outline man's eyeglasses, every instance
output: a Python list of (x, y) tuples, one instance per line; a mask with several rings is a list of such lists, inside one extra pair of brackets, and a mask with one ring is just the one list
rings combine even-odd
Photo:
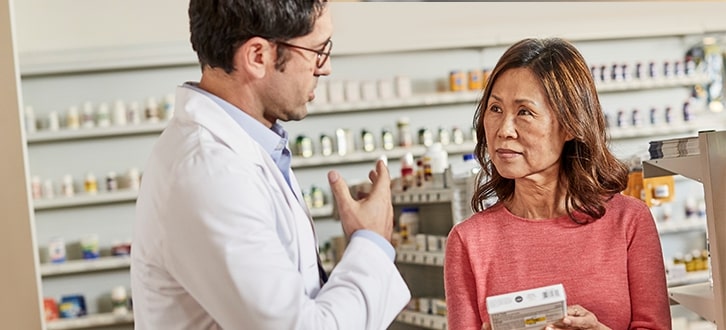
[(304, 47), (280, 41), (273, 41), (276, 43), (285, 46), (313, 52), (317, 54), (316, 64), (317, 68), (322, 68), (325, 64), (330, 56), (333, 44), (332, 40), (328, 39), (326, 43), (321, 50), (317, 50)]

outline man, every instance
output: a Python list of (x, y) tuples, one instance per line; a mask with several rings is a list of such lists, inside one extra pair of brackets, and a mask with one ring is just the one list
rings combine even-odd
[(291, 167), (286, 133), (277, 121), (300, 120), (307, 115), (306, 103), (313, 99), (318, 76), (331, 74), (330, 61), (332, 22), (324, 0), (237, 0), (213, 1), (191, 0), (189, 9), (191, 40), (203, 70), (200, 83), (186, 83), (177, 89), (175, 115), (155, 145), (145, 170), (137, 204), (131, 270), (136, 329), (385, 329), (410, 299), (410, 293), (393, 263), (394, 251), (390, 243), (393, 215), (390, 197), (390, 175), (380, 160), (369, 176), (374, 184), (370, 196), (354, 202), (338, 172), (330, 171), (328, 177), (349, 246), (328, 280), (320, 267), (312, 223)]

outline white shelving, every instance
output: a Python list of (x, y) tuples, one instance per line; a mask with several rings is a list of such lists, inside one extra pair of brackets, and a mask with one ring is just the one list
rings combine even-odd
[(395, 205), (400, 205), (409, 204), (413, 205), (420, 204), (447, 203), (452, 201), (453, 194), (451, 189), (418, 189), (414, 188), (405, 192), (397, 192), (392, 195), (392, 203)]
[(134, 319), (131, 313), (124, 315), (118, 315), (111, 313), (99, 313), (77, 318), (63, 319), (59, 319), (47, 322), (47, 330), (83, 329), (108, 326), (129, 324), (133, 323)]
[(310, 212), (312, 217), (315, 218), (319, 218), (328, 217), (332, 216), (333, 212), (333, 205), (331, 204), (327, 204), (322, 207), (316, 208), (310, 208)]
[(332, 104), (313, 104), (309, 106), (309, 115), (316, 115), (351, 112), (399, 108), (429, 106), (452, 104), (469, 103), (477, 102), (481, 96), (481, 91), (464, 91), (462, 92), (445, 92), (422, 94), (415, 95), (405, 98), (397, 98), (384, 100), (338, 103)]
[[(443, 92), (420, 94), (405, 98), (398, 98), (385, 100), (350, 102), (330, 104), (312, 104), (308, 106), (310, 115), (320, 115), (389, 109), (469, 103), (473, 105), (481, 99), (481, 91), (463, 91), (461, 92)], [(83, 139), (87, 139), (160, 133), (167, 125), (166, 121), (155, 123), (144, 123), (135, 125), (100, 127), (72, 130), (65, 129), (57, 131), (40, 131), (28, 134), (27, 143), (31, 144)], [(626, 82), (602, 83), (597, 86), (598, 91), (603, 93), (684, 86), (694, 85), (708, 81), (706, 76), (685, 76), (666, 79), (656, 79), (634, 80)], [(698, 128), (697, 125), (687, 124), (673, 127), (613, 130), (611, 133), (614, 138), (625, 138), (658, 134), (671, 134), (691, 131)], [(371, 159), (364, 157), (365, 153), (359, 156), (353, 155), (342, 156), (346, 158), (351, 157), (361, 157), (359, 161), (366, 161)], [(301, 161), (299, 166), (315, 166), (317, 165), (307, 165), (308, 161)], [(392, 158), (401, 157), (394, 152)], [(320, 165), (329, 164), (323, 161)], [(311, 164), (317, 164), (311, 160)], [(452, 151), (456, 152), (456, 147)]]
[(674, 175), (681, 175), (700, 182), (703, 182), (701, 167), (696, 164), (699, 164), (701, 159), (699, 155), (695, 155), (693, 156), (685, 156), (676, 158), (660, 159), (656, 159), (647, 161), (643, 164), (645, 176), (652, 177)]
[(403, 323), (410, 324), (429, 329), (446, 330), (447, 326), (446, 317), (439, 315), (426, 314), (418, 312), (408, 311), (403, 311), (397, 316), (396, 320)]
[(726, 225), (723, 221), (726, 217), (726, 206), (723, 202), (726, 198), (726, 177), (723, 171), (726, 166), (726, 131), (700, 132), (697, 137), (699, 152), (686, 156), (651, 160), (643, 162), (644, 177), (652, 177), (679, 174), (702, 183), (704, 191), (704, 197), (706, 205), (707, 233), (709, 240), (709, 250), (711, 258), (712, 280), (712, 288), (710, 282), (675, 287), (668, 289), (671, 299), (703, 317), (713, 322), (720, 328), (726, 327), (726, 273), (722, 267), (726, 253)]
[(686, 273), (685, 276), (673, 279), (668, 279), (667, 284), (668, 282), (668, 287), (674, 287), (686, 285), (697, 284), (704, 283), (709, 281), (709, 273), (706, 269), (706, 271), (698, 271)]
[(712, 120), (714, 116), (706, 116), (706, 118), (699, 118), (690, 122), (684, 122), (677, 124), (667, 125), (669, 126), (663, 125), (655, 127), (647, 126), (616, 128), (612, 127), (607, 130), (611, 138), (611, 139), (618, 140), (645, 137), (652, 137), (670, 135), (696, 132), (703, 127), (706, 127), (713, 122)]
[(145, 123), (136, 125), (116, 126), (88, 128), (73, 130), (65, 129), (57, 131), (40, 131), (28, 134), (27, 139), (27, 143), (32, 144), (36, 143), (53, 142), (73, 140), (102, 138), (106, 137), (127, 136), (145, 134), (159, 134), (166, 126), (168, 122), (160, 122), (158, 123)]
[[(382, 155), (386, 155), (387, 159), (398, 159), (404, 156), (405, 153), (410, 152), (416, 157), (423, 155), (426, 151), (426, 147), (422, 145), (415, 145), (408, 148), (402, 148), (398, 147), (391, 150), (375, 150), (370, 152), (358, 151), (343, 155), (336, 154), (328, 156), (316, 155), (306, 158), (299, 156), (293, 158), (291, 164), (292, 168), (298, 168), (344, 164), (349, 164), (373, 161), (377, 159)], [(462, 144), (451, 144), (444, 146), (445, 150), (450, 154), (459, 154), (469, 152), (473, 152), (474, 148), (474, 142), (467, 141)]]
[(443, 267), (444, 263), (444, 252), (430, 252), (426, 251), (404, 250), (399, 249), (396, 253), (396, 262), (422, 265), (439, 266)]
[(40, 265), (40, 272), (42, 277), (53, 276), (100, 271), (126, 268), (130, 268), (130, 258), (126, 256), (112, 256), (108, 257), (102, 257), (97, 259), (79, 260), (69, 260), (62, 263), (46, 263)]
[(138, 194), (138, 190), (128, 189), (111, 192), (104, 192), (100, 191), (95, 194), (81, 194), (70, 197), (57, 197), (50, 199), (38, 199), (33, 201), (35, 211), (61, 208), (98, 205), (114, 203), (128, 202), (135, 201)]
[[(392, 194), (392, 202), (396, 210), (412, 207), (418, 208), (418, 224), (416, 237), (409, 237), (409, 242), (401, 242), (396, 251), (396, 264), (409, 285), (414, 299), (423, 298), (432, 298), (443, 299), (445, 295), (443, 279), (444, 253), (445, 243), (436, 243), (438, 247), (430, 249), (417, 250), (415, 245), (419, 244), (420, 234), (426, 234), (426, 241), (425, 246), (431, 243), (431, 236), (435, 236), (436, 241), (447, 236), (454, 223), (455, 188), (414, 188), (404, 192), (397, 191)], [(391, 329), (398, 329), (402, 327), (409, 329), (411, 325), (426, 329), (447, 329), (446, 316), (436, 315), (407, 310), (400, 313)]]
[(694, 219), (692, 220), (680, 220), (676, 221), (656, 222), (656, 226), (659, 234), (663, 235), (668, 234), (674, 234), (686, 232), (704, 232), (707, 230), (706, 225), (706, 221), (702, 219)]
[(695, 75), (691, 76), (687, 76), (673, 77), (665, 79), (645, 79), (641, 80), (635, 79), (623, 82), (615, 82), (599, 83), (595, 85), (599, 93), (612, 92), (631, 91), (649, 89), (674, 87), (683, 86), (688, 86), (708, 82), (708, 77), (704, 75)]

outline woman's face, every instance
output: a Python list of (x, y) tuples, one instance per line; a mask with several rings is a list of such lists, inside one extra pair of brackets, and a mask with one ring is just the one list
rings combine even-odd
[(559, 168), (559, 161), (564, 144), (571, 137), (559, 124), (553, 110), (550, 106), (542, 84), (538, 78), (527, 68), (515, 68), (502, 72), (493, 84), (491, 94), (487, 102), (488, 106), (484, 113), (483, 122), (486, 134), (487, 150), (496, 169), (502, 177), (510, 179), (532, 179), (536, 181), (557, 179)]

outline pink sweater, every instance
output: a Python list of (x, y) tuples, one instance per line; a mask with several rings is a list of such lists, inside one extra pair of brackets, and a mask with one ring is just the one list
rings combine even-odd
[(600, 322), (614, 330), (629, 329), (671, 329), (670, 311), (661, 246), (653, 218), (647, 206), (639, 200), (618, 194), (610, 200), (604, 217), (588, 225), (577, 225), (566, 216), (554, 219), (530, 220), (515, 216), (500, 204), (477, 214), (452, 229), (447, 240), (445, 263), (445, 289), (448, 312), (448, 328), (453, 330), (480, 329), (483, 322), (489, 322), (485, 299), (489, 296), (560, 283), (564, 285), (568, 305), (579, 304), (595, 314)]

